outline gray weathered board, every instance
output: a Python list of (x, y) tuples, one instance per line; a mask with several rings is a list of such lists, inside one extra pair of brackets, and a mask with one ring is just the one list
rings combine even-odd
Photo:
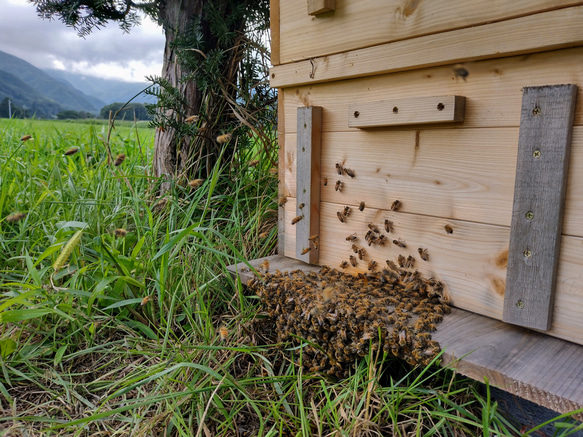
[(420, 124), (463, 122), (465, 111), (465, 96), (459, 96), (451, 95), (445, 96), (415, 97), (359, 103), (349, 105), (348, 114), (348, 127), (353, 128), (368, 128), (386, 126), (396, 126)]
[(321, 173), (320, 162), (322, 119), (322, 107), (299, 107), (297, 111), (297, 170), (296, 191), (297, 195), (296, 210), (296, 218), (301, 218), (296, 224), (296, 259), (312, 264), (317, 264), (318, 258), (320, 215), (320, 185)]
[(557, 269), (558, 265), (564, 203), (566, 188), (572, 127), (574, 118), (577, 89), (576, 85), (557, 85), (555, 86), (526, 87), (523, 91), (512, 219), (503, 318), (505, 322), (540, 330), (550, 329)]

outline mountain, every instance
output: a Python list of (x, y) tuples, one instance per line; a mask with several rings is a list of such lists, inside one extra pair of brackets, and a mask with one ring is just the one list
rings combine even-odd
[(30, 114), (38, 118), (50, 118), (64, 109), (63, 107), (53, 100), (47, 98), (15, 76), (0, 69), (0, 101), (7, 97), (11, 99), (15, 106), (26, 108)]
[(108, 104), (118, 102), (125, 103), (138, 94), (140, 94), (131, 101), (138, 103), (155, 103), (155, 97), (140, 93), (151, 84), (144, 82), (128, 82), (117, 80), (103, 79), (92, 76), (74, 73), (62, 70), (48, 69), (43, 70), (53, 77), (59, 80), (64, 81), (79, 90), (88, 95), (95, 97)]
[[(43, 102), (47, 100), (51, 100), (61, 107), (58, 111), (56, 107), (45, 116), (53, 116), (61, 110), (66, 109), (96, 113), (106, 104), (102, 101), (94, 97), (86, 95), (73, 87), (57, 80), (43, 71), (37, 68), (25, 61), (19, 58), (0, 51), (0, 70), (11, 75), (10, 86), (4, 83), (5, 88), (12, 88), (12, 94), (4, 93), (0, 93), (0, 100), (6, 97), (14, 99), (15, 104), (21, 106), (25, 105), (30, 108), (31, 102), (27, 102), (21, 101), (14, 87), (16, 83), (23, 83), (28, 86), (25, 93), (32, 102)], [(35, 99), (30, 93), (30, 87), (39, 94)], [(18, 78), (19, 82), (13, 80), (14, 77)]]

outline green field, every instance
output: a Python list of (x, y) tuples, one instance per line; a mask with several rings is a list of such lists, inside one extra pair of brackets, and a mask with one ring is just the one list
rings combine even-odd
[[(498, 411), (496, 403), (478, 394), (476, 385), (437, 365), (412, 367), (391, 356), (371, 353), (355, 364), (348, 378), (336, 381), (300, 367), (302, 345), (276, 344), (273, 323), (264, 315), (258, 299), (224, 272), (229, 264), (274, 253), (277, 234), (277, 177), (272, 171), (277, 151), (240, 147), (232, 161), (220, 163), (196, 191), (178, 182), (161, 198), (158, 193), (159, 181), (151, 175), (154, 130), (122, 123), (110, 132), (107, 125), (48, 121), (0, 120), (0, 435), (45, 435), (228, 436), (243, 435), (328, 436), (397, 435), (401, 436), (538, 435), (535, 427), (523, 433)], [(108, 162), (108, 147), (113, 157), (123, 152), (127, 157), (119, 167)], [(555, 435), (567, 435), (575, 428), (565, 424)], [(226, 338), (221, 339), (219, 327), (226, 326)], [(23, 135), (33, 136), (23, 143)], [(77, 153), (65, 155), (73, 147)], [(257, 166), (246, 165), (258, 159)]]

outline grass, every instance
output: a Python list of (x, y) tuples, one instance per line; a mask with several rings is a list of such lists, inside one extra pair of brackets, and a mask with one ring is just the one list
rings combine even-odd
[[(274, 253), (277, 233), (276, 176), (269, 171), (275, 154), (241, 146), (232, 162), (219, 162), (212, 175), (196, 191), (176, 183), (163, 199), (156, 196), (158, 181), (151, 174), (153, 130), (120, 125), (108, 139), (107, 127), (91, 124), (36, 121), (0, 120), (0, 432), (11, 436), (42, 435), (230, 436), (235, 435), (334, 436), (386, 435), (408, 436), (521, 435), (518, 429), (498, 411), (495, 403), (479, 395), (474, 384), (436, 365), (415, 369), (394, 359), (372, 354), (356, 364), (349, 378), (338, 381), (307, 373), (301, 368), (302, 348), (274, 344), (273, 326), (263, 314), (256, 296), (248, 295), (242, 285), (224, 273), (226, 265)], [(118, 168), (108, 164), (107, 145), (114, 156), (124, 152), (128, 157)], [(6, 220), (12, 213), (26, 213), (21, 221)], [(556, 435), (568, 435), (574, 428), (565, 424)], [(62, 154), (73, 146), (80, 151), (68, 157)], [(225, 340), (218, 332), (222, 325), (229, 331)], [(245, 164), (259, 158), (259, 164), (253, 167)], [(35, 140), (19, 141), (27, 133)]]

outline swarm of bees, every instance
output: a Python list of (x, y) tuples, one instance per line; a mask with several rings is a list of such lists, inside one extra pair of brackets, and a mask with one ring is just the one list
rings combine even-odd
[[(429, 363), (440, 351), (440, 345), (431, 338), (431, 332), (436, 331), (436, 325), (451, 311), (443, 294), (443, 284), (432, 278), (423, 278), (419, 272), (397, 267), (392, 261), (383, 269), (374, 262), (367, 274), (352, 275), (325, 266), (318, 272), (306, 273), (300, 270), (282, 273), (278, 270), (250, 280), (247, 285), (256, 292), (268, 314), (275, 323), (279, 341), (305, 345), (302, 356), (302, 364), (307, 371), (323, 373), (340, 378), (344, 377), (357, 359), (368, 354), (370, 350), (380, 350), (402, 358), (412, 365)], [(350, 263), (357, 263), (356, 256), (350, 255)]]

